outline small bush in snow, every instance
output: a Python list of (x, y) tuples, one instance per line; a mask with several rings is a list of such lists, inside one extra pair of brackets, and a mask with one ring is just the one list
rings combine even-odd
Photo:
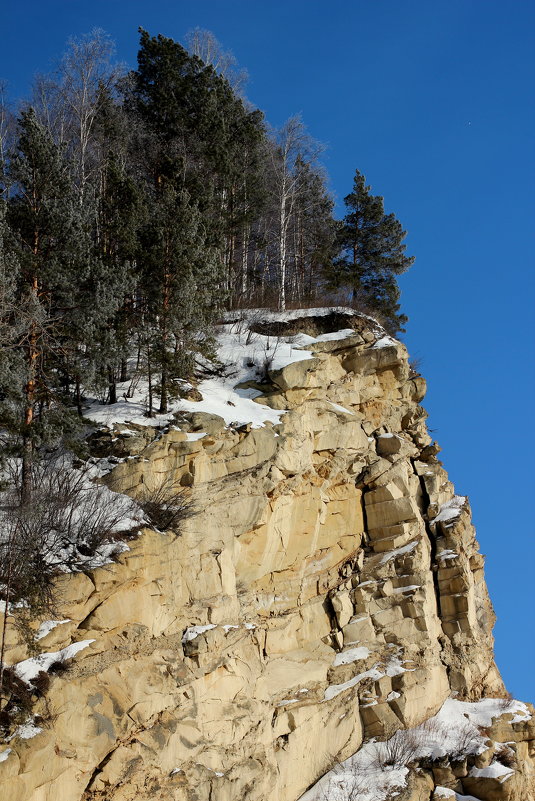
[(414, 761), (420, 752), (425, 735), (417, 730), (399, 730), (389, 740), (377, 744), (375, 760), (375, 766), (383, 771), (386, 768), (393, 767), (398, 768), (403, 767)]
[(459, 760), (475, 751), (480, 744), (481, 739), (479, 733), (471, 723), (467, 723), (455, 729), (456, 741), (455, 746), (452, 750), (450, 755), (453, 760)]

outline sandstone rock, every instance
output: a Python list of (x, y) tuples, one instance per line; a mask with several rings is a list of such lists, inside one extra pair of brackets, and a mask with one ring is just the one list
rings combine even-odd
[[(426, 412), (418, 405), (426, 389), (422, 378), (410, 374), (405, 348), (399, 342), (376, 348), (377, 331), (364, 329), (345, 339), (311, 344), (312, 357), (272, 373), (273, 388), (258, 401), (286, 411), (275, 428), (227, 427), (221, 417), (197, 412), (182, 420), (184, 429), (207, 432), (205, 437), (189, 442), (185, 430), (133, 427), (129, 435), (110, 431), (95, 436), (95, 446), (108, 453), (112, 444), (138, 457), (118, 464), (106, 479), (113, 489), (136, 496), (168, 479), (189, 488), (197, 513), (184, 522), (179, 537), (145, 529), (113, 563), (89, 572), (60, 577), (60, 619), (70, 619), (37, 643), (50, 651), (83, 639), (95, 639), (61, 675), (53, 676), (45, 699), (39, 699), (34, 710), (48, 720), (42, 732), (27, 741), (15, 736), (0, 754), (0, 796), (8, 801), (210, 801), (294, 801), (334, 764), (356, 752), (365, 737), (387, 737), (401, 727), (414, 727), (434, 715), (452, 691), (465, 700), (503, 692), (489, 633), (494, 619), (467, 503), (454, 521), (433, 522), (454, 491), (425, 427)], [(437, 785), (484, 799), (531, 800), (533, 721), (513, 721), (504, 714), (488, 728), (494, 742), (514, 743), (515, 775), (503, 782), (471, 774), (477, 767), (462, 760), (411, 772), (398, 800), (429, 800)], [(10, 626), (6, 658), (9, 664), (29, 656), (26, 644)]]

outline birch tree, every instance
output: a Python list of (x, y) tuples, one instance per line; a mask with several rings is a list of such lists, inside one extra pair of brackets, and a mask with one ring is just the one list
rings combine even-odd
[(273, 178), (273, 194), (275, 213), (275, 236), (276, 264), (278, 283), (278, 310), (285, 311), (287, 301), (287, 285), (289, 232), (300, 190), (300, 163), (314, 164), (322, 150), (321, 146), (310, 137), (299, 115), (290, 118), (275, 135), (275, 147), (271, 149), (272, 174)]
[(185, 35), (186, 46), (189, 52), (203, 61), (205, 65), (213, 67), (218, 74), (225, 78), (235, 93), (243, 97), (243, 92), (249, 76), (246, 69), (240, 68), (232, 51), (224, 49), (212, 32), (197, 27)]

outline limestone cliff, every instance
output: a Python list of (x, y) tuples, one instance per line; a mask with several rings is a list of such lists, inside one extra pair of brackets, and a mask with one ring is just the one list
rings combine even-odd
[[(62, 578), (61, 622), (39, 642), (42, 651), (55, 652), (76, 641), (91, 641), (52, 682), (34, 709), (44, 720), (33, 738), (14, 737), (0, 754), (0, 797), (10, 801), (295, 801), (337, 762), (357, 752), (364, 740), (390, 738), (396, 730), (416, 727), (437, 713), (449, 696), (465, 702), (506, 694), (493, 658), (491, 629), (494, 621), (467, 499), (456, 495), (425, 427), (424, 379), (411, 371), (404, 345), (385, 337), (368, 319), (354, 317), (342, 338), (320, 337), (306, 346), (313, 356), (270, 372), (258, 401), (271, 409), (284, 410), (279, 424), (227, 426), (221, 418), (201, 413), (184, 415), (176, 425), (147, 437), (121, 426), (123, 441), (137, 443), (105, 478), (114, 488), (133, 496), (171, 476), (190, 490), (196, 512), (183, 523), (180, 535), (144, 529), (114, 564)], [(512, 743), (514, 774), (505, 781), (474, 776), (473, 763), (421, 765), (396, 798), (429, 799), (437, 786), (487, 799), (532, 799), (533, 717), (510, 714), (506, 703), (487, 731), (492, 740)], [(12, 639), (7, 661), (17, 663), (27, 656), (24, 644)], [(276, 330), (282, 336), (320, 324), (310, 318)]]

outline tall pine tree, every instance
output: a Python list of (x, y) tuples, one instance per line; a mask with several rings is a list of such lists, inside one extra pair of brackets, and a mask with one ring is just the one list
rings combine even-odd
[(379, 314), (386, 325), (394, 333), (401, 329), (407, 319), (405, 315), (399, 313), (399, 290), (395, 276), (405, 272), (414, 263), (414, 257), (406, 256), (404, 240), (406, 233), (393, 213), (385, 215), (383, 197), (370, 195), (370, 187), (366, 185), (365, 178), (357, 169), (355, 174), (353, 190), (344, 200), (348, 212), (344, 218), (339, 231), (340, 255), (326, 273), (330, 287), (348, 290), (352, 300), (361, 303)]

